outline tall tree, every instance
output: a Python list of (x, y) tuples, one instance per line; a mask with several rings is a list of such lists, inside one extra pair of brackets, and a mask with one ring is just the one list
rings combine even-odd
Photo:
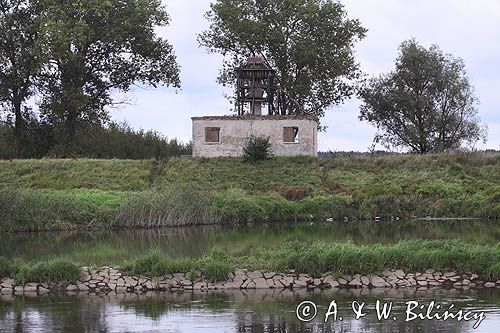
[(43, 32), (50, 60), (44, 68), (43, 100), (41, 106), (42, 114), (58, 129), (57, 134), (67, 153), (75, 152), (72, 144), (76, 131), (88, 125), (101, 123), (107, 120), (108, 114), (105, 107), (113, 103), (112, 91), (127, 91), (135, 83), (156, 86), (160, 84), (176, 87), (180, 87), (179, 69), (171, 44), (155, 34), (155, 27), (168, 25), (169, 17), (160, 0), (129, 0), (123, 1), (101, 0), (45, 0), (48, 14)]
[(441, 152), (458, 148), (464, 145), (472, 145), (481, 140), (486, 140), (486, 129), (479, 124), (477, 102), (472, 85), (467, 75), (463, 60), (442, 52), (438, 46), (434, 45), (427, 49), (412, 39), (402, 43), (394, 71), (376, 78), (371, 79), (360, 95), (364, 102), (361, 108), (360, 119), (374, 124), (380, 131), (373, 142), (379, 142), (388, 147), (407, 148), (411, 151), (423, 154), (431, 152)]
[(21, 139), (24, 124), (23, 113), (27, 101), (34, 94), (34, 84), (37, 77), (40, 72), (43, 61), (43, 54), (39, 39), (39, 26), (41, 14), (38, 0), (0, 0), (0, 107), (8, 112), (9, 118), (14, 115), (15, 156), (19, 158), (22, 153)]
[(234, 83), (234, 68), (240, 65), (250, 56), (262, 56), (277, 72), (277, 78), (281, 89), (285, 91), (284, 109), (286, 114), (299, 114), (306, 113), (322, 118), (326, 108), (341, 102), (352, 94), (354, 89), (353, 81), (360, 76), (359, 65), (355, 62), (353, 47), (355, 42), (365, 37), (366, 31), (357, 20), (348, 18), (344, 7), (336, 1), (324, 0), (217, 0), (206, 14), (210, 27), (198, 36), (199, 43), (210, 51), (223, 54), (225, 58), (218, 80), (225, 85)]

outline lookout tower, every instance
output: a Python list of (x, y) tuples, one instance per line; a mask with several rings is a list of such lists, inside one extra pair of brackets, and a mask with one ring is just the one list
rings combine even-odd
[[(282, 92), (277, 85), (276, 72), (260, 57), (250, 57), (242, 66), (235, 69), (236, 75), (236, 107), (237, 115), (192, 117), (193, 135), (193, 157), (200, 157), (241, 156), (249, 137), (254, 136), (261, 136), (269, 138), (273, 153), (278, 156), (295, 156), (300, 155), (317, 156), (317, 138), (318, 120), (314, 117), (306, 115), (287, 115), (282, 112)], [(268, 108), (268, 114), (262, 115), (263, 106)]]
[(236, 85), (236, 107), (238, 115), (243, 115), (247, 114), (260, 116), (262, 113), (262, 106), (267, 105), (269, 115), (275, 114), (276, 108), (274, 104), (274, 100), (276, 95), (277, 87), (275, 83), (275, 71), (265, 63), (262, 57), (250, 57), (244, 65), (236, 69), (237, 80)]

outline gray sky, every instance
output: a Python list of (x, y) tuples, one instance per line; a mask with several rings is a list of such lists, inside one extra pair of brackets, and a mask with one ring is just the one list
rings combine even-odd
[[(350, 17), (359, 19), (368, 30), (367, 37), (356, 45), (357, 59), (365, 73), (372, 76), (392, 70), (399, 44), (404, 40), (414, 37), (426, 47), (436, 43), (446, 52), (463, 59), (480, 101), (479, 114), (482, 122), (488, 126), (488, 143), (477, 147), (500, 149), (500, 114), (497, 109), (500, 103), (500, 0), (343, 0), (344, 4)], [(153, 129), (159, 131), (171, 138), (176, 137), (187, 143), (191, 137), (191, 116), (231, 114), (231, 107), (223, 95), (233, 93), (215, 82), (221, 62), (220, 56), (208, 53), (196, 43), (196, 35), (209, 25), (202, 15), (209, 9), (210, 0), (163, 0), (172, 19), (169, 28), (159, 30), (159, 34), (166, 37), (174, 46), (181, 69), (182, 89), (176, 93), (175, 89), (162, 87), (155, 89), (136, 88), (125, 95), (117, 96), (128, 100), (129, 104), (111, 111), (115, 120), (127, 120), (134, 128)], [(374, 127), (358, 120), (360, 101), (353, 99), (328, 111), (321, 123), (329, 127), (327, 131), (319, 134), (319, 149), (336, 151), (345, 150), (366, 151), (370, 144), (376, 131)]]

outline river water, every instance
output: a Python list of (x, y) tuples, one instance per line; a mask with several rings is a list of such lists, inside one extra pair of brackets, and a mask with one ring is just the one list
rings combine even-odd
[[(256, 332), (454, 332), (500, 332), (500, 289), (463, 290), (391, 288), (381, 289), (309, 291), (267, 290), (212, 292), (204, 293), (198, 292), (94, 295), (90, 294), (54, 295), (40, 297), (0, 295), (0, 332)], [(117, 262), (134, 255), (140, 255), (151, 248), (156, 248), (172, 257), (199, 257), (214, 247), (222, 248), (234, 254), (244, 254), (258, 247), (277, 247), (290, 240), (368, 243), (391, 243), (407, 239), (455, 239), (482, 244), (497, 244), (500, 239), (500, 223), (493, 221), (417, 221), (413, 222), (356, 222), (327, 224), (307, 223), (272, 226), (174, 228), (170, 229), (64, 233), (37, 233), (1, 234), (0, 255), (8, 258), (43, 259), (63, 254), (83, 264), (103, 265)], [(482, 312), (485, 317), (477, 329), (472, 328), (477, 321), (437, 320), (413, 320), (405, 323), (407, 301), (416, 301), (425, 306), (434, 301), (447, 310), (452, 303), (455, 310)], [(301, 322), (296, 315), (296, 307), (304, 301), (314, 301), (318, 310), (316, 318), (310, 322)], [(392, 311), (388, 320), (378, 320), (375, 309), (377, 299), (392, 305)], [(365, 316), (356, 321), (351, 306), (354, 300), (365, 303)], [(334, 299), (337, 305), (338, 317), (336, 321), (330, 316), (328, 322), (323, 322), (329, 305)]]
[[(319, 292), (256, 290), (245, 292), (173, 293), (128, 294), (57, 296), (49, 296), (34, 298), (3, 296), (0, 302), (0, 332), (205, 332), (291, 332), (452, 332), (498, 332), (500, 328), (500, 289), (474, 291), (406, 289), (332, 290)], [(483, 312), (485, 318), (476, 329), (472, 328), (477, 321), (437, 320), (415, 320), (406, 322), (406, 303), (410, 299), (427, 306), (433, 300), (447, 308), (453, 303), (456, 310)], [(318, 316), (312, 322), (302, 322), (297, 319), (295, 309), (304, 300), (313, 301), (318, 307)], [(393, 306), (388, 320), (378, 320), (375, 308), (377, 298)], [(364, 307), (365, 316), (356, 321), (352, 308), (353, 300), (366, 303)], [(337, 305), (337, 321), (331, 316), (324, 322), (326, 311), (333, 299)]]
[(117, 264), (136, 255), (142, 255), (152, 248), (158, 249), (171, 258), (187, 257), (199, 257), (215, 247), (226, 250), (233, 255), (243, 255), (258, 247), (275, 248), (290, 240), (337, 242), (351, 241), (358, 244), (375, 243), (393, 243), (401, 240), (418, 239), (457, 239), (477, 244), (497, 244), (500, 240), (500, 221), (458, 220), (456, 221), (410, 221), (388, 222), (308, 223), (259, 225), (234, 227), (204, 226), (177, 228), (82, 232), (72, 232), (13, 233), (0, 235), (0, 256), (8, 258), (43, 259), (63, 255), (68, 256), (83, 265), (102, 265)]

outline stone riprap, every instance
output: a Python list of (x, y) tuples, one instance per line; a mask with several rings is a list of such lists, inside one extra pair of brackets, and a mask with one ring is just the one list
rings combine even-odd
[(280, 273), (237, 269), (231, 273), (226, 281), (220, 282), (212, 282), (203, 278), (202, 274), (198, 273), (196, 278), (190, 280), (185, 273), (170, 274), (160, 277), (127, 276), (114, 267), (105, 267), (98, 269), (83, 267), (80, 279), (74, 284), (27, 283), (22, 285), (18, 284), (12, 279), (8, 277), (0, 279), (0, 294), (43, 294), (51, 292), (66, 292), (70, 293), (79, 292), (108, 293), (112, 291), (118, 293), (156, 291), (190, 291), (268, 289), (300, 289), (359, 288), (400, 288), (409, 287), (424, 288), (435, 287), (458, 288), (500, 288), (500, 281), (485, 281), (475, 274), (458, 274), (454, 272), (440, 272), (431, 270), (421, 273), (406, 273), (401, 270), (387, 270), (378, 275), (346, 275), (335, 279), (330, 273), (326, 273), (319, 277), (315, 277), (305, 274), (297, 274), (293, 270), (286, 273)]

